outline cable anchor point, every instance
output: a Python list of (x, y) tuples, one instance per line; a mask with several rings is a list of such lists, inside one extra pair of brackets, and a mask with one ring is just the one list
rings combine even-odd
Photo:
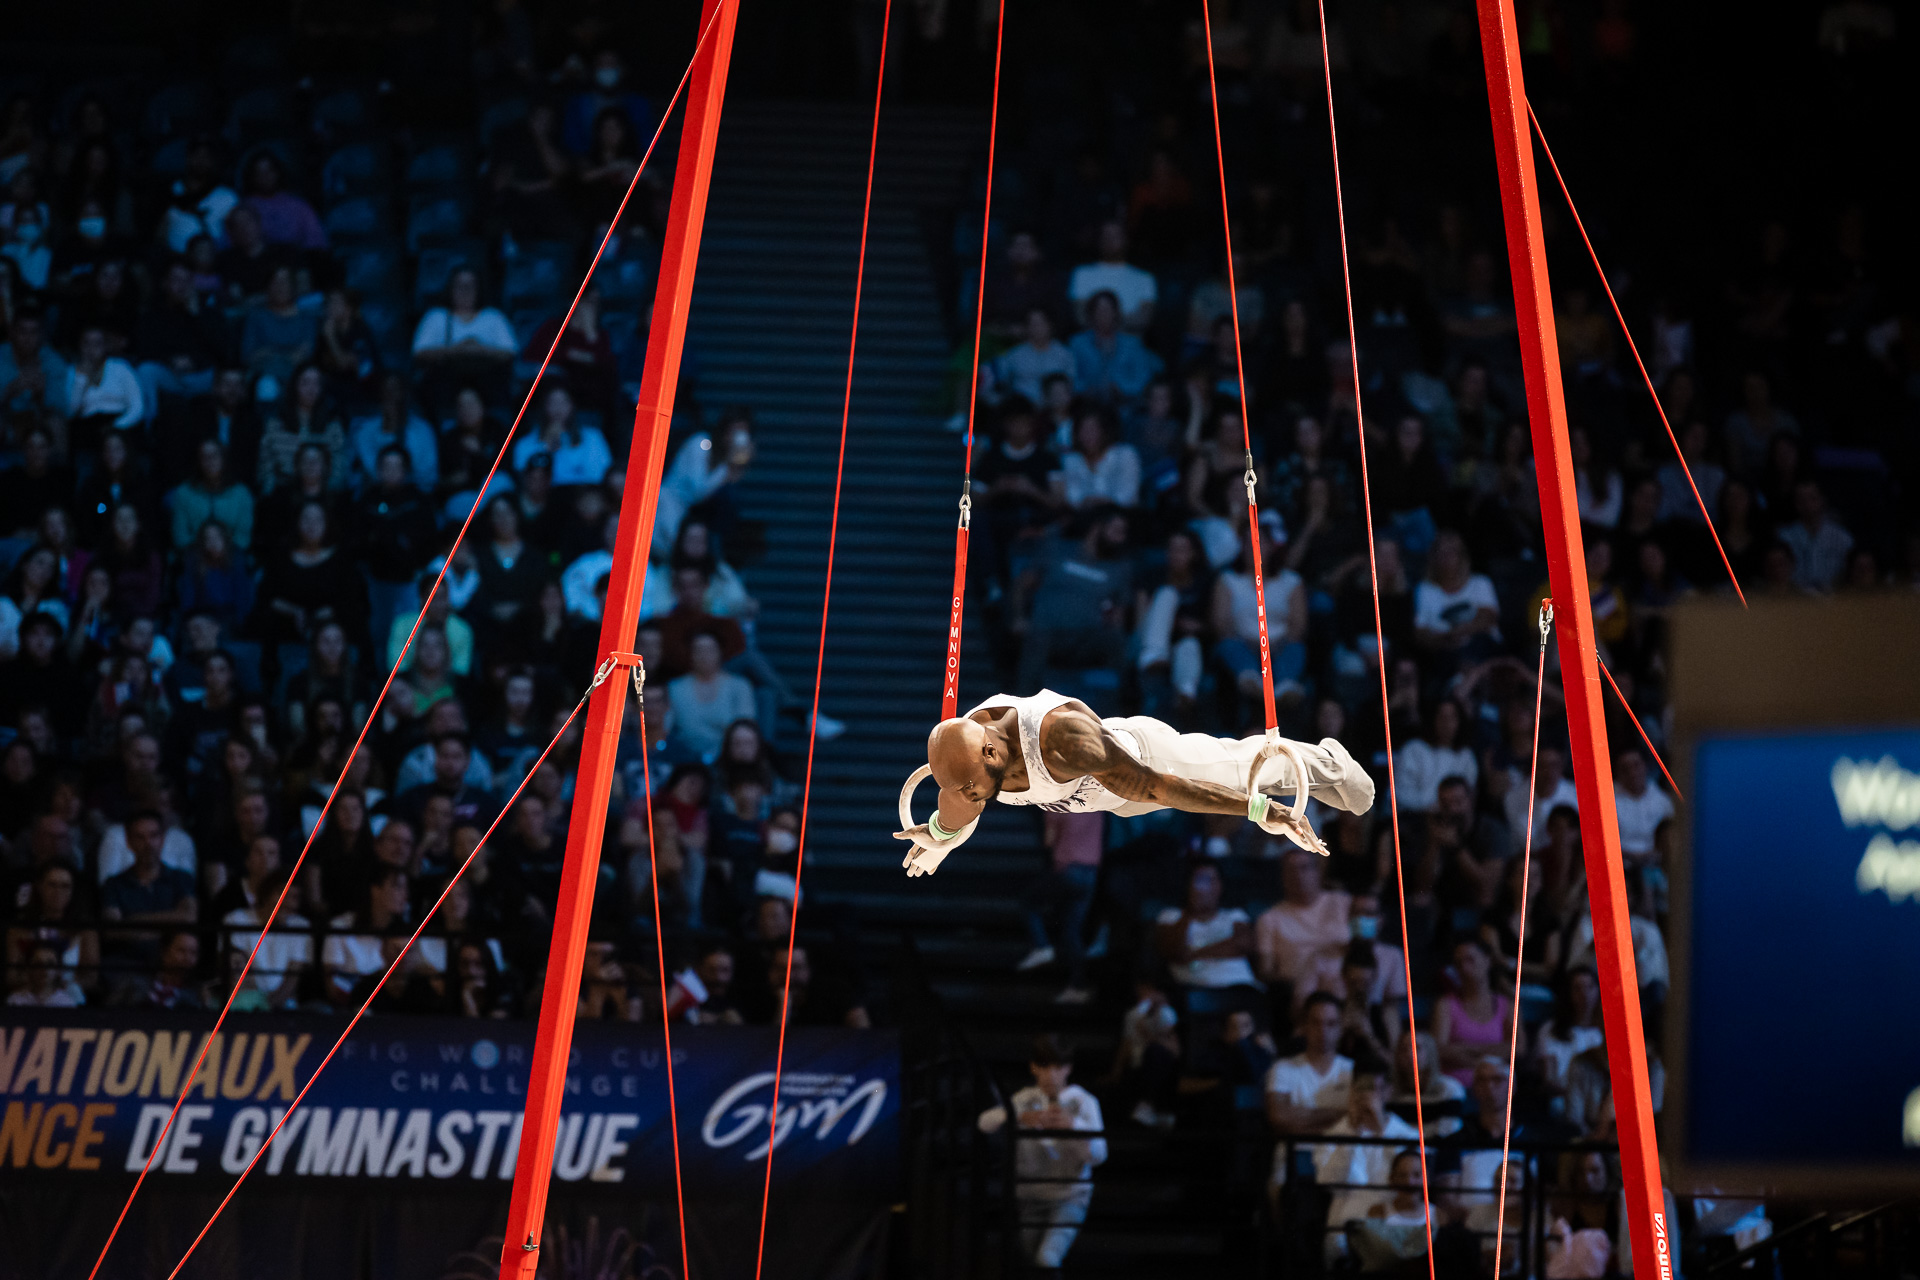
[(959, 500), (959, 527), (970, 531), (970, 520), (972, 505), (969, 482), (968, 491), (963, 493)]
[(1550, 597), (1542, 600), (1540, 607), (1539, 620), (1540, 641), (1542, 649), (1546, 648), (1550, 639), (1554, 613), (1554, 604)]
[(529, 1233), (526, 1242), (521, 1246), (523, 1251), (529, 1253), (538, 1252), (540, 1245), (536, 1242), (532, 1233)]

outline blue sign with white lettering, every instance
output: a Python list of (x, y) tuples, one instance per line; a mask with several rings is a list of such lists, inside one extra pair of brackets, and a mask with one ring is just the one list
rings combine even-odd
[(1704, 739), (1696, 748), (1693, 804), (1687, 1149), (1700, 1162), (1920, 1168), (1920, 915), (1920, 730), (1798, 733)]

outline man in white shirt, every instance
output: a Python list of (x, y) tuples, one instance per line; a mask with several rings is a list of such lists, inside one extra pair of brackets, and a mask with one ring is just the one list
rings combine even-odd
[[(1017, 1198), (1024, 1250), (1038, 1268), (1059, 1269), (1086, 1217), (1092, 1196), (1092, 1168), (1107, 1160), (1107, 1144), (1101, 1135), (1082, 1139), (1046, 1136), (1016, 1138)], [(1041, 1036), (1035, 1041), (1029, 1058), (1034, 1084), (1016, 1092), (1007, 1105), (983, 1111), (977, 1122), (981, 1132), (992, 1134), (1002, 1130), (1011, 1111), (1019, 1128), (1047, 1131), (1073, 1130), (1099, 1135), (1105, 1129), (1099, 1102), (1088, 1091), (1069, 1083), (1071, 1059), (1054, 1036)]]
[(1631, 862), (1645, 861), (1653, 856), (1655, 834), (1661, 822), (1672, 819), (1676, 813), (1672, 801), (1660, 787), (1651, 785), (1646, 757), (1638, 748), (1628, 747), (1618, 753), (1615, 764), (1615, 797), (1619, 837), (1623, 856)]
[(1354, 1066), (1352, 1060), (1335, 1052), (1342, 1028), (1341, 1000), (1329, 993), (1316, 992), (1305, 1001), (1301, 1017), (1306, 1043), (1305, 1053), (1276, 1062), (1269, 1071), (1266, 1087), (1266, 1110), (1270, 1124), (1283, 1135), (1321, 1134), (1327, 1132), (1348, 1111)]
[(1070, 386), (1076, 373), (1075, 357), (1068, 347), (1055, 341), (1052, 319), (1044, 309), (1036, 307), (1029, 311), (1025, 325), (1026, 341), (1009, 349), (995, 360), (992, 369), (998, 394), (1015, 393), (1036, 404), (1045, 398), (1044, 385), (1053, 376), (1063, 376)]
[[(1354, 1066), (1347, 1113), (1327, 1131), (1328, 1135), (1396, 1139), (1397, 1145), (1355, 1144), (1318, 1144), (1311, 1148), (1317, 1183), (1333, 1191), (1327, 1223), (1335, 1229), (1353, 1220), (1384, 1216), (1392, 1199), (1391, 1172), (1395, 1157), (1404, 1144), (1418, 1143), (1418, 1130), (1385, 1107), (1391, 1088), (1386, 1064), (1369, 1061)], [(1282, 1160), (1275, 1160), (1274, 1185), (1283, 1185), (1287, 1171)], [(1330, 1238), (1330, 1252), (1337, 1242)]]
[(1070, 278), (1068, 291), (1075, 308), (1076, 319), (1083, 325), (1088, 322), (1087, 308), (1092, 299), (1102, 291), (1110, 291), (1119, 302), (1125, 327), (1134, 332), (1144, 330), (1151, 321), (1157, 297), (1157, 282), (1151, 273), (1126, 262), (1126, 235), (1124, 225), (1118, 221), (1109, 221), (1101, 226), (1098, 244), (1099, 260), (1075, 267)]

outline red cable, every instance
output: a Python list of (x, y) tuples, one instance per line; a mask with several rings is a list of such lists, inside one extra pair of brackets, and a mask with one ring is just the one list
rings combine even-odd
[(1602, 286), (1664, 427), (1731, 582), (1743, 606), (1748, 604), (1735, 573), (1666, 414), (1660, 398), (1613, 292), (1539, 122), (1529, 102), (1528, 113), (1535, 133), (1562, 192), (1575, 225), (1586, 247)]
[(638, 713), (649, 850), (650, 872), (661, 996), (665, 1061), (669, 1098), (670, 1137), (673, 1157), (680, 1246), (682, 1251), (683, 1280), (691, 1280), (690, 1257), (687, 1245), (681, 1160), (678, 1139), (677, 1102), (674, 1078), (671, 1039), (671, 1018), (668, 1011), (667, 967), (664, 952), (664, 931), (659, 899), (657, 851), (654, 841), (654, 824), (649, 755), (651, 741), (646, 724), (643, 690), (637, 690)]
[(1245, 449), (1251, 565), (1255, 592), (1266, 731), (1271, 735), (1278, 732), (1260, 538), (1259, 516), (1254, 494), (1250, 428), (1231, 233), (1231, 224), (1218, 105), (1209, 0), (1202, 0), (1212, 122), (1215, 142), (1236, 365), (1235, 376)]
[[(575, 706), (547, 746), (540, 754), (474, 848), (453, 875), (360, 1007), (248, 1163), (166, 1279), (176, 1280), (185, 1265), (260, 1160), (265, 1155), (313, 1085), (363, 1017), (459, 879), (472, 864), (479, 851), (504, 819), (553, 749), (560, 741), (600, 681), (598, 676)], [(155, 1150), (163, 1145), (163, 1139), (156, 1139)], [(262, 925), (262, 937), (268, 926)], [(610, 659), (605, 669), (612, 669)]]
[(1685, 799), (1664, 762), (1638, 718), (1604, 663), (1599, 661), (1596, 654), (1597, 665), (1615, 696), (1633, 724), (1678, 799)]
[(842, 490), (867, 250), (890, 25), (891, 0), (885, 4), (870, 136), (869, 163), (866, 178), (841, 423), (830, 522), (829, 541), (817, 653), (794, 880), (794, 888), (776, 1052), (765, 1175), (756, 1254), (755, 1280), (762, 1276), (774, 1154), (779, 1134), (779, 1109), (784, 1060), (785, 1037), (789, 1024), (792, 966), (795, 947), (818, 724)]
[[(220, 1029), (244, 980), (306, 857), (317, 840), (357, 752), (361, 748), (426, 616), (424, 603), (392, 667), (296, 861), (255, 942), (193, 1064), (165, 1123), (87, 1278), (95, 1280), (114, 1241)], [(453, 555), (467, 533), (529, 407), (540, 382), (609, 243), (671, 113), (685, 87), (692, 68), (691, 62), (662, 115), (661, 120), (554, 338), (468, 514), (447, 551), (427, 601), (441, 588)], [(711, 17), (696, 46), (702, 45), (714, 22)]]
[(957, 715), (959, 670), (971, 510), (971, 460), (975, 437), (975, 420), (979, 397), (979, 368), (997, 136), (997, 117), (1000, 89), (1005, 0), (998, 0), (985, 196), (977, 274), (976, 308), (964, 449), (961, 513), (956, 533), (954, 580), (951, 594), (948, 654), (943, 678), (942, 719), (950, 719)]
[(1542, 603), (1542, 631), (1536, 678), (1536, 702), (1534, 710), (1532, 756), (1529, 772), (1527, 821), (1523, 829), (1521, 854), (1523, 875), (1520, 898), (1515, 963), (1514, 994), (1512, 1000), (1509, 1056), (1496, 1224), (1496, 1251), (1493, 1275), (1499, 1278), (1504, 1237), (1504, 1215), (1507, 1191), (1507, 1174), (1510, 1145), (1512, 1098), (1517, 1057), (1523, 955), (1525, 946), (1532, 836), (1540, 727), (1540, 717), (1544, 688), (1544, 673), (1552, 605), (1550, 599)]
[(1403, 972), (1406, 986), (1417, 1127), (1420, 1132), (1419, 1150), (1429, 1277), (1433, 1280), (1436, 1270), (1432, 1246), (1431, 1204), (1412, 977), (1404, 874), (1397, 806), (1397, 780), (1394, 762), (1387, 666), (1371, 502), (1353, 300), (1325, 12), (1325, 0), (1317, 0), (1336, 205), (1353, 384), (1374, 621), (1389, 787), (1389, 814), (1392, 833), (1402, 938)]

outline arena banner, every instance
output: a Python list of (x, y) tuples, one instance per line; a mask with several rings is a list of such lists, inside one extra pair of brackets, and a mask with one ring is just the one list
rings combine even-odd
[[(227, 1224), (243, 1257), (283, 1249), (285, 1219), (263, 1234), (245, 1205), (288, 1202), (321, 1256), (358, 1232), (388, 1241), (367, 1266), (348, 1269), (368, 1276), (439, 1274), (447, 1257), (485, 1247), (485, 1231), (498, 1232), (517, 1151), (532, 1023), (428, 1018), (385, 1018), (362, 1022), (258, 1163)], [(206, 1042), (211, 1016), (7, 1008), (0, 1011), (0, 1202), (17, 1224), (50, 1194), (71, 1204), (82, 1182), (126, 1185), (153, 1154), (145, 1201), (146, 1240), (171, 1237), (251, 1161), (345, 1024), (343, 1019), (247, 1015), (228, 1019), (159, 1153), (154, 1144), (190, 1063)], [(775, 1148), (770, 1248), (787, 1241), (773, 1275), (852, 1275), (880, 1245), (888, 1206), (899, 1198), (899, 1043), (890, 1033), (795, 1029), (788, 1037)], [(554, 1215), (588, 1213), (572, 1230), (640, 1242), (677, 1274), (667, 1084), (661, 1035), (617, 1023), (583, 1022), (577, 1027), (554, 1169)], [(689, 1028), (674, 1035), (675, 1075), (693, 1257), (728, 1271), (754, 1245), (769, 1142), (775, 1036), (763, 1029)], [(55, 1269), (85, 1249), (82, 1215), (44, 1233)], [(106, 1185), (83, 1202), (118, 1203)]]

